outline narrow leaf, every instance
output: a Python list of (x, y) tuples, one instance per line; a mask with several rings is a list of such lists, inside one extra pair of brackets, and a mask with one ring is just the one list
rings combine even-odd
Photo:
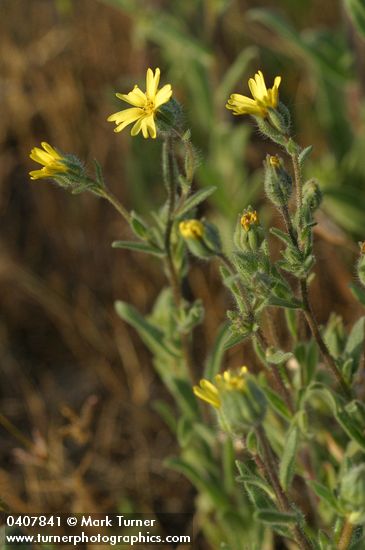
[(117, 301), (115, 304), (115, 309), (118, 315), (125, 321), (135, 328), (139, 334), (141, 338), (153, 353), (159, 354), (165, 356), (178, 358), (179, 357), (164, 341), (164, 333), (146, 320), (133, 306), (121, 301)]
[(152, 246), (145, 243), (136, 242), (132, 241), (115, 241), (111, 244), (113, 248), (121, 248), (151, 254), (160, 257), (164, 257), (164, 252), (157, 248)]
[(211, 381), (215, 375), (220, 371), (225, 350), (226, 341), (230, 334), (229, 323), (225, 322), (220, 328), (217, 336), (211, 353), (208, 358), (206, 362), (204, 373), (204, 378), (206, 378)]
[(216, 186), (211, 186), (202, 189), (198, 191), (189, 197), (181, 207), (176, 210), (175, 215), (177, 216), (181, 216), (187, 213), (202, 202), (208, 197), (216, 190)]
[(298, 520), (295, 513), (286, 513), (280, 512), (274, 509), (260, 509), (255, 515), (257, 520), (271, 525), (280, 524), (287, 524), (294, 523)]
[(285, 443), (282, 456), (280, 463), (280, 468), (279, 473), (280, 481), (284, 489), (289, 490), (295, 471), (296, 453), (299, 441), (299, 431), (298, 427), (294, 426), (289, 429), (289, 433), (285, 439)]

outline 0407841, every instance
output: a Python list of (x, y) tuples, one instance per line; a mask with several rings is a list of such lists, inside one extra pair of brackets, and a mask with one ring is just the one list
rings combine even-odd
[(41, 515), (37, 516), (21, 515), (8, 515), (6, 518), (6, 523), (8, 527), (19, 526), (29, 527), (38, 526), (42, 527), (45, 526), (61, 526), (61, 516), (49, 516)]

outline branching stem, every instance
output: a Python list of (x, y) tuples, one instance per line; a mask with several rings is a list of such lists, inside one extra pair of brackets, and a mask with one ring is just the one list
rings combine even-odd
[[(290, 393), (287, 388), (280, 374), (279, 370), (269, 363), (268, 364), (272, 375), (275, 381), (278, 390), (291, 412), (294, 413), (294, 409)], [(248, 315), (254, 323), (254, 313), (248, 297), (246, 289), (243, 285), (239, 284), (239, 289)], [(255, 337), (264, 351), (268, 350), (269, 344), (261, 328), (259, 326), (255, 333)], [(220, 253), (218, 256), (222, 262), (232, 274), (235, 274), (235, 269), (232, 263), (224, 253)]]
[[(300, 289), (303, 306), (303, 312), (306, 320), (315, 339), (326, 364), (333, 374), (345, 395), (351, 397), (351, 392), (342, 375), (322, 336), (310, 302), (307, 281), (306, 279), (300, 279)], [(298, 219), (298, 226), (300, 232), (302, 221), (301, 211), (303, 203), (302, 182), (298, 153), (294, 153), (290, 155), (292, 161), (295, 184)], [(295, 233), (288, 209), (285, 205), (282, 211), (287, 230), (292, 241), (299, 251), (302, 250), (300, 240)]]
[[(275, 458), (263, 427), (260, 426), (256, 428), (256, 434), (261, 447), (262, 455), (263, 459), (260, 463), (260, 467), (265, 469), (266, 476), (274, 491), (281, 511), (287, 513), (292, 513), (293, 509), (288, 496), (282, 487), (278, 477)], [(297, 523), (291, 527), (293, 537), (301, 550), (311, 550), (312, 546), (306, 537), (301, 528)]]

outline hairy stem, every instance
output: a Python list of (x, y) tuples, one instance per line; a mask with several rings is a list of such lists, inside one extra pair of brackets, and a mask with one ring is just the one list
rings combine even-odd
[[(323, 339), (310, 302), (307, 281), (304, 279), (300, 279), (300, 289), (303, 306), (303, 312), (308, 325), (315, 339), (326, 364), (333, 374), (345, 395), (351, 396), (350, 390), (337, 366), (336, 362)], [(298, 154), (294, 153), (290, 155), (292, 160), (295, 184), (296, 192), (298, 219), (299, 230), (301, 227), (301, 212), (303, 200), (302, 191), (302, 180)], [(282, 212), (289, 235), (294, 245), (301, 251), (301, 244), (294, 230), (292, 222), (287, 207), (284, 207)]]
[[(263, 427), (260, 426), (256, 428), (256, 434), (261, 447), (263, 460), (259, 465), (265, 469), (266, 476), (276, 495), (279, 507), (284, 513), (292, 513), (293, 509), (288, 496), (282, 487), (278, 477), (275, 458)], [(311, 550), (312, 546), (306, 537), (301, 528), (297, 523), (291, 527), (293, 537), (301, 550)]]
[[(171, 287), (176, 308), (181, 309), (183, 300), (180, 282), (173, 259), (171, 241), (174, 219), (174, 215), (176, 195), (176, 185), (173, 170), (173, 153), (171, 140), (168, 138), (164, 144), (166, 157), (166, 163), (164, 176), (168, 197), (168, 209), (166, 227), (165, 231), (164, 242), (166, 257), (165, 263), (169, 281)], [(195, 384), (196, 378), (190, 351), (190, 345), (188, 335), (184, 333), (180, 334), (182, 352), (187, 369), (192, 383)]]
[(106, 199), (116, 210), (120, 213), (127, 223), (130, 223), (131, 219), (131, 217), (129, 213), (126, 209), (113, 193), (112, 193), (107, 189), (104, 188), (102, 191), (99, 191), (99, 196)]
[(346, 520), (343, 526), (338, 544), (338, 550), (347, 550), (349, 547), (351, 542), (353, 531), (355, 526), (347, 519)]

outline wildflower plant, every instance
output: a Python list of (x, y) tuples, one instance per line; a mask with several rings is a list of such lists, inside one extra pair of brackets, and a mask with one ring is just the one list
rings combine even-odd
[[(364, 498), (365, 408), (357, 380), (363, 370), (365, 317), (360, 317), (348, 334), (331, 318), (325, 327), (319, 327), (311, 302), (310, 286), (316, 261), (313, 243), (316, 210), (320, 207), (322, 198), (319, 183), (314, 180), (303, 181), (302, 168), (311, 152), (311, 147), (302, 148), (292, 136), (290, 113), (279, 97), (280, 76), (268, 89), (261, 70), (247, 83), (253, 98), (231, 94), (226, 106), (235, 116), (250, 115), (264, 136), (278, 146), (278, 153), (263, 159), (263, 186), (267, 199), (282, 217), (283, 227), (264, 227), (256, 210), (250, 206), (241, 212), (238, 206), (236, 227), (232, 232), (232, 249), (227, 253), (223, 248), (218, 228), (207, 220), (199, 218), (198, 207), (215, 189), (211, 187), (193, 191), (193, 182), (197, 159), (189, 130), (182, 127), (180, 106), (173, 97), (169, 83), (159, 90), (160, 70), (147, 70), (145, 93), (137, 86), (127, 94), (116, 95), (133, 106), (111, 116), (108, 120), (116, 123), (116, 133), (133, 123), (132, 137), (141, 132), (144, 138), (161, 138), (162, 177), (166, 195), (166, 202), (148, 220), (133, 211), (129, 212), (107, 188), (99, 164), (95, 161), (95, 177), (90, 176), (76, 158), (60, 153), (46, 143), (32, 151), (31, 158), (44, 167), (30, 173), (32, 179), (47, 178), (74, 192), (89, 191), (111, 203), (130, 226), (134, 240), (113, 242), (113, 248), (135, 250), (158, 258), (167, 281), (149, 314), (144, 317), (132, 305), (119, 301), (115, 305), (118, 315), (136, 329), (153, 356), (154, 366), (175, 402), (174, 411), (165, 403), (156, 403), (156, 407), (174, 432), (180, 446), (180, 456), (168, 460), (167, 465), (185, 474), (195, 486), (198, 525), (214, 548), (238, 550), (244, 547), (274, 548), (276, 536), (302, 550), (365, 548), (365, 502)], [(183, 281), (187, 277), (192, 256), (216, 263), (233, 304), (207, 358), (198, 361), (192, 352), (194, 328), (204, 321), (204, 305), (200, 299), (190, 301), (183, 292)], [(259, 365), (223, 371), (225, 350), (251, 339)], [(286, 349), (267, 334), (265, 321), (276, 307), (284, 310), (292, 347)], [(352, 285), (355, 296), (365, 306), (365, 248), (361, 242), (357, 270), (359, 284)], [(273, 238), (281, 244), (281, 257), (274, 261), (270, 249)], [(305, 320), (308, 330), (305, 338), (301, 320)]]

